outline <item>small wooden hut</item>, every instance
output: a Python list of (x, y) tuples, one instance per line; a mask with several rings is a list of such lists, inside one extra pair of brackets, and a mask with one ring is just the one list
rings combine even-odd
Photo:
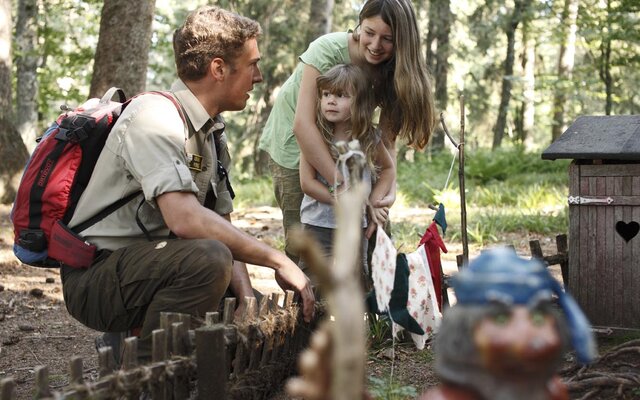
[(569, 272), (568, 289), (583, 309), (594, 326), (640, 329), (640, 119), (640, 115), (619, 116), (581, 116), (555, 141), (542, 154), (543, 159), (573, 159), (569, 169)]

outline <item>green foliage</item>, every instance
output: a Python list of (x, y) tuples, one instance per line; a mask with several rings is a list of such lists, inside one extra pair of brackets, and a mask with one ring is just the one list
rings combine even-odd
[(385, 378), (380, 378), (372, 376), (369, 376), (369, 387), (368, 389), (371, 396), (377, 400), (399, 400), (416, 398), (418, 394), (416, 388), (412, 386), (394, 382), (391, 377)]
[[(555, 161), (542, 160), (539, 153), (526, 152), (519, 148), (506, 148), (498, 151), (476, 150), (466, 153), (465, 172), (468, 241), (482, 246), (497, 242), (506, 234), (515, 232), (528, 234), (551, 235), (566, 232), (568, 225), (568, 215), (566, 202), (569, 160)], [(444, 203), (447, 213), (448, 229), (446, 235), (447, 241), (460, 241), (460, 198), (457, 172), (458, 164), (457, 159), (448, 185), (444, 187), (450, 168), (452, 156), (447, 153), (435, 154), (430, 158), (425, 154), (415, 154), (413, 162), (401, 161), (398, 167), (398, 177), (399, 199), (407, 206), (424, 208), (429, 204)], [(404, 250), (414, 249), (426, 226), (425, 222), (416, 222), (409, 220), (394, 220), (392, 215), (392, 232), (395, 245)]]
[(254, 179), (250, 179), (248, 178), (233, 180), (236, 197), (234, 201), (234, 208), (246, 208), (262, 206), (270, 206), (277, 207), (273, 193), (271, 179), (267, 177), (259, 177)]
[[(605, 113), (607, 99), (603, 77), (607, 65), (611, 76), (611, 114), (640, 114), (640, 97), (636, 90), (640, 75), (640, 30), (636, 29), (640, 16), (637, 0), (585, 0), (580, 2), (573, 74), (565, 81), (558, 80), (558, 72), (560, 17), (564, 1), (532, 2), (525, 17), (528, 31), (535, 40), (535, 125), (526, 146), (537, 149), (543, 148), (549, 143), (553, 93), (558, 86), (566, 88), (565, 120), (568, 124), (580, 115)], [(509, 175), (531, 168), (550, 177), (556, 176), (558, 162), (548, 163), (529, 158), (524, 165), (516, 152), (511, 160), (478, 150), (491, 144), (491, 132), (496, 118), (502, 79), (510, 79), (513, 84), (505, 146), (522, 140), (514, 133), (516, 109), (522, 106), (524, 85), (522, 66), (518, 62), (511, 77), (502, 77), (506, 43), (503, 28), (511, 13), (512, 3), (492, 0), (462, 0), (451, 3), (452, 20), (448, 80), (449, 104), (441, 108), (455, 135), (459, 111), (458, 94), (464, 94), (466, 107), (466, 150), (468, 154), (468, 177), (486, 185), (493, 181), (505, 181)], [(234, 160), (239, 173), (251, 174), (257, 157), (256, 144), (278, 89), (294, 69), (300, 55), (308, 45), (305, 40), (308, 23), (310, 0), (223, 0), (215, 4), (256, 19), (261, 23), (264, 33), (260, 39), (261, 61), (264, 82), (256, 86), (244, 112), (226, 113)], [(57, 115), (61, 104), (75, 106), (86, 99), (93, 69), (93, 58), (98, 38), (102, 0), (47, 0), (39, 3), (38, 27), (41, 62), (38, 69), (40, 128), (48, 125)], [(158, 0), (156, 4), (148, 73), (147, 89), (166, 89), (176, 77), (171, 42), (172, 32), (183, 20), (188, 11), (210, 2), (203, 0)], [(424, 205), (436, 200), (436, 190), (443, 191), (448, 169), (419, 171), (422, 178), (417, 187), (405, 189), (409, 201)], [(337, 0), (333, 9), (333, 32), (355, 27), (362, 0)], [(414, 1), (423, 38), (427, 35), (428, 16), (424, 2)], [(523, 52), (522, 33), (519, 29), (516, 36), (516, 58), (521, 61)], [(450, 155), (433, 155), (432, 163), (449, 165)], [(457, 178), (454, 171), (452, 184)]]
[(368, 348), (375, 350), (388, 347), (392, 345), (392, 335), (391, 324), (389, 318), (368, 312), (367, 316), (368, 338)]

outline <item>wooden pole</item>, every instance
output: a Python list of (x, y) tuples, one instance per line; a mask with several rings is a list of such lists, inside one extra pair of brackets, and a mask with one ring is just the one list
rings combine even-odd
[(218, 324), (210, 327), (208, 326), (196, 329), (196, 349), (198, 384), (198, 399), (226, 399), (229, 374), (226, 346), (225, 345), (225, 328), (223, 324)]
[(464, 143), (465, 145), (465, 112), (464, 95), (460, 95), (460, 141), (458, 146), (459, 154), (459, 168), (458, 172), (460, 197), (461, 217), (461, 233), (463, 252), (463, 260), (465, 267), (468, 263), (469, 257), (467, 226), (467, 220), (466, 203), (464, 170), (465, 160)]
[(445, 122), (443, 113), (440, 113), (440, 120), (443, 130), (448, 138), (457, 149), (459, 154), (459, 166), (458, 170), (460, 198), (461, 218), (461, 238), (463, 251), (462, 258), (462, 263), (458, 262), (458, 267), (466, 266), (468, 263), (469, 255), (468, 244), (467, 221), (466, 203), (464, 171), (465, 159), (464, 145), (465, 143), (465, 116), (464, 95), (460, 95), (460, 143), (456, 142), (450, 133)]

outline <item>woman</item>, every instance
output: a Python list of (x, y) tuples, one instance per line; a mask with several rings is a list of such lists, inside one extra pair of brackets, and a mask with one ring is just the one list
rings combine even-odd
[[(285, 233), (285, 252), (297, 263), (297, 257), (291, 250), (289, 244), (290, 228), (299, 223), (300, 204), (303, 196), (299, 181), (299, 155), (302, 150), (307, 161), (332, 185), (342, 183), (339, 175), (338, 182), (334, 181), (335, 163), (316, 125), (316, 77), (338, 64), (354, 63), (367, 71), (380, 111), (379, 125), (385, 145), (395, 163), (395, 143), (398, 136), (409, 145), (421, 149), (426, 146), (435, 123), (432, 90), (420, 44), (420, 38), (415, 13), (409, 0), (367, 0), (359, 15), (359, 24), (353, 32), (340, 32), (327, 34), (314, 41), (300, 57), (300, 61), (293, 74), (282, 86), (261, 137), (260, 148), (268, 152), (271, 158), (270, 163), (276, 199), (283, 212), (283, 222)], [(395, 181), (391, 191), (372, 205), (382, 208), (390, 207), (395, 200)]]

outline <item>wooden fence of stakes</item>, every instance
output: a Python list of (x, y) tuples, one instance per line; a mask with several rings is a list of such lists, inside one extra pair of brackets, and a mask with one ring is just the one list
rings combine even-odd
[[(99, 349), (99, 380), (92, 382), (83, 380), (83, 360), (79, 357), (72, 358), (70, 362), (68, 386), (60, 392), (50, 391), (48, 369), (45, 365), (35, 368), (35, 387), (32, 399), (137, 399), (142, 398), (161, 399), (248, 399), (257, 400), (269, 398), (294, 371), (296, 356), (306, 345), (316, 320), (306, 324), (302, 319), (300, 309), (294, 300), (294, 292), (286, 291), (281, 307), (279, 293), (263, 296), (258, 305), (255, 298), (248, 298), (248, 305), (243, 316), (234, 321), (235, 298), (226, 298), (221, 319), (218, 312), (207, 313), (203, 326), (194, 330), (190, 329), (191, 318), (188, 314), (161, 313), (161, 328), (152, 333), (152, 360), (150, 364), (137, 365), (137, 337), (125, 338), (121, 367), (117, 370), (113, 364), (113, 353), (110, 347)], [(6, 378), (0, 382), (0, 400), (15, 400), (16, 386), (13, 378)], [(316, 312), (318, 318), (322, 312)]]

